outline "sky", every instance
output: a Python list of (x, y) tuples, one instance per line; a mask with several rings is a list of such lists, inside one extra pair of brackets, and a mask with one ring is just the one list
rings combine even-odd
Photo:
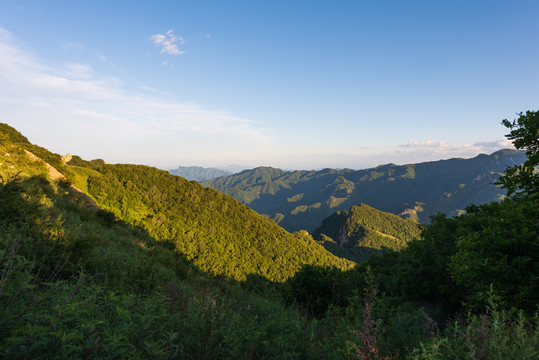
[(286, 169), (365, 168), (388, 163), (404, 164), (458, 157), (466, 158), (512, 146), (503, 136), (509, 131), (500, 124), (503, 119), (514, 120), (519, 112), (539, 109), (539, 1), (459, 0), (302, 1), (298, 0), (220, 1), (100, 1), (54, 1), (0, 0), (0, 120), (22, 132), (31, 142), (60, 154), (72, 153), (87, 159), (101, 158), (110, 163), (146, 164), (168, 170), (180, 166), (271, 166)]

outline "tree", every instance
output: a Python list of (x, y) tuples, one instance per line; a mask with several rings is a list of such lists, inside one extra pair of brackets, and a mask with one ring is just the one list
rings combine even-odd
[(524, 164), (511, 167), (506, 170), (506, 175), (500, 178), (498, 183), (508, 190), (508, 196), (520, 190), (532, 194), (537, 194), (539, 186), (539, 174), (534, 172), (535, 168), (539, 163), (539, 111), (528, 111), (524, 114), (519, 112), (519, 118), (511, 122), (506, 119), (502, 120), (503, 125), (512, 131), (505, 136), (510, 140), (513, 140), (514, 146), (518, 149), (522, 149), (526, 151), (528, 159)]
[(285, 294), (289, 302), (303, 305), (311, 314), (317, 317), (322, 317), (330, 305), (346, 307), (348, 304), (348, 300), (352, 294), (352, 287), (347, 274), (335, 266), (328, 267), (313, 265), (306, 265), (292, 277), (288, 279), (286, 283)]
[(512, 123), (504, 119), (503, 124), (512, 130), (506, 137), (514, 141), (516, 148), (526, 150), (528, 159), (523, 165), (509, 168), (500, 182), (511, 194), (501, 202), (468, 206), (465, 214), (454, 218), (440, 216), (432, 217), (430, 226), (423, 232), (421, 241), (413, 242), (400, 253), (388, 253), (380, 257), (373, 257), (368, 262), (380, 276), (380, 289), (390, 296), (397, 296), (414, 301), (425, 301), (444, 305), (445, 309), (450, 311), (462, 304), (469, 310), (481, 313), (494, 303), (501, 308), (518, 308), (532, 314), (539, 302), (539, 207), (538, 174), (533, 171), (539, 163), (539, 112), (528, 112)]
[(539, 301), (539, 254), (538, 225), (539, 213), (538, 208), (534, 206), (530, 196), (519, 196), (506, 199), (500, 203), (494, 203), (477, 206), (473, 205), (467, 208), (467, 214), (457, 218), (457, 228), (455, 234), (458, 250), (452, 257), (449, 265), (454, 282), (466, 289), (465, 302), (469, 309), (482, 311), (492, 302), (507, 308), (516, 307), (532, 313), (536, 310), (536, 305)]
[(514, 142), (515, 148), (525, 150), (528, 158), (524, 164), (507, 168), (505, 176), (501, 177), (498, 183), (508, 190), (509, 197), (502, 202), (468, 207), (467, 214), (458, 219), (459, 225), (456, 232), (458, 249), (457, 253), (452, 257), (450, 265), (452, 276), (456, 283), (465, 287), (468, 292), (466, 301), (471, 308), (479, 310), (487, 305), (490, 300), (508, 308), (516, 307), (532, 312), (536, 310), (536, 305), (539, 301), (539, 208), (538, 204), (539, 192), (539, 175), (534, 169), (539, 163), (539, 112), (528, 111), (519, 114), (519, 118), (512, 122), (505, 119), (501, 123), (512, 131), (505, 136)]

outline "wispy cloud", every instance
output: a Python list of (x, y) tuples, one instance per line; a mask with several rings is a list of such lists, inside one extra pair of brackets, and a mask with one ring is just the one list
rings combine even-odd
[(432, 149), (446, 149), (451, 147), (452, 145), (444, 141), (436, 142), (435, 142), (431, 140), (428, 140), (424, 142), (410, 141), (404, 144), (399, 145), (399, 147), (406, 148), (413, 148)]
[(398, 154), (405, 154), (417, 156), (420, 155), (432, 154), (436, 156), (448, 157), (469, 156), (474, 156), (480, 153), (490, 153), (505, 148), (512, 148), (513, 144), (507, 140), (487, 141), (477, 142), (472, 145), (466, 144), (462, 145), (454, 144), (448, 142), (427, 140), (423, 142), (412, 141), (399, 145), (400, 149), (395, 152)]
[(474, 143), (474, 147), (476, 147), (485, 151), (485, 152), (496, 151), (503, 148), (513, 148), (514, 146), (512, 142), (509, 140), (505, 139), (503, 140), (478, 142)]
[(159, 34), (153, 35), (149, 38), (154, 44), (161, 47), (161, 53), (165, 53), (173, 55), (180, 55), (185, 53), (185, 51), (180, 51), (178, 45), (181, 45), (185, 43), (183, 37), (175, 35), (173, 30), (169, 30), (164, 34)]
[(69, 63), (65, 65), (65, 76), (76, 79), (90, 79), (94, 76), (94, 72), (92, 68), (90, 66), (82, 64), (73, 63)]
[(112, 162), (144, 163), (162, 167), (175, 166), (185, 163), (207, 165), (213, 165), (221, 161), (249, 163), (266, 153), (272, 146), (271, 140), (258, 129), (255, 122), (220, 111), (212, 110), (200, 104), (178, 102), (158, 92), (137, 88), (135, 94), (129, 91), (120, 78), (102, 76), (89, 66), (72, 63), (52, 68), (22, 48), (8, 31), (0, 28), (0, 107), (2, 111), (0, 122), (6, 122), (24, 133), (32, 141), (59, 153), (73, 152), (86, 158), (100, 157)]

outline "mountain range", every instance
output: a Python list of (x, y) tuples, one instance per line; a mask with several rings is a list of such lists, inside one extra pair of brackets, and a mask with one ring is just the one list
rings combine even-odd
[(213, 168), (207, 168), (196, 166), (180, 166), (175, 169), (168, 170), (171, 174), (179, 176), (191, 181), (202, 181), (211, 180), (219, 177), (232, 175), (233, 173), (229, 171), (223, 169)]
[(325, 169), (317, 171), (289, 171), (268, 167), (260, 167), (229, 176), (202, 182), (204, 186), (211, 187), (236, 199), (259, 213), (267, 216), (287, 230), (292, 232), (302, 229), (312, 232), (329, 216), (337, 211), (346, 211), (351, 207), (362, 203), (380, 210), (425, 223), (429, 223), (429, 217), (439, 212), (454, 216), (462, 213), (467, 205), (472, 203), (479, 204), (500, 200), (505, 196), (506, 192), (493, 184), (507, 167), (523, 163), (527, 156), (521, 151), (506, 149), (488, 155), (482, 154), (470, 159), (452, 159), (404, 165), (388, 164), (364, 170), (341, 169), (343, 170)]

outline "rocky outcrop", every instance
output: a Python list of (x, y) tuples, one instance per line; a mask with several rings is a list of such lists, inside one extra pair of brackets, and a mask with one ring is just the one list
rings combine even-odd
[(61, 157), (62, 164), (65, 165), (70, 161), (71, 161), (72, 157), (73, 156), (69, 153)]
[[(70, 194), (75, 202), (79, 203), (81, 206), (89, 208), (100, 209), (96, 202), (88, 195), (84, 192), (73, 185), (70, 185)], [(49, 180), (53, 181), (60, 180), (66, 180), (65, 176), (52, 166), (38, 157), (30, 151), (25, 150), (27, 156), (34, 162), (41, 161), (44, 163), (48, 171), (48, 176)], [(62, 156), (62, 162), (64, 165), (69, 162), (72, 158), (71, 154), (66, 154), (68, 155)]]
[(26, 153), (29, 158), (34, 161), (43, 161), (48, 171), (48, 175), (49, 179), (54, 181), (57, 180), (65, 179), (65, 176), (49, 164), (38, 157), (29, 151), (25, 150)]

